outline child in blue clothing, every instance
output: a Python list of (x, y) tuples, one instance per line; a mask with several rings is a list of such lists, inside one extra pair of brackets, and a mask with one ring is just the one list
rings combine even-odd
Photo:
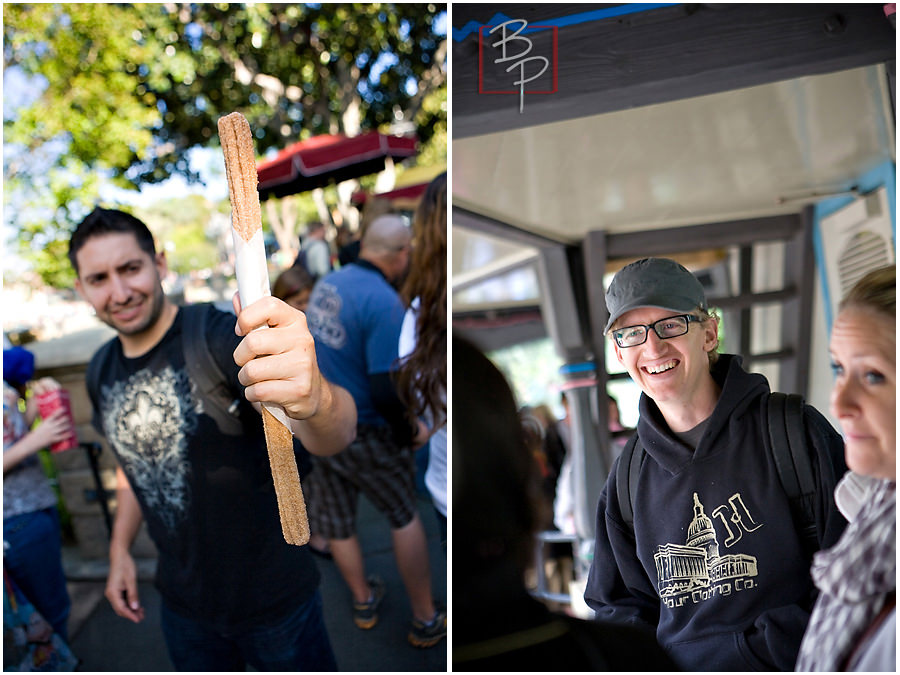
[[(56, 496), (37, 457), (37, 452), (66, 437), (71, 429), (64, 411), (60, 409), (31, 430), (31, 426), (37, 416), (37, 407), (34, 396), (27, 402), (24, 415), (20, 410), (19, 401), (25, 398), (26, 386), (34, 374), (34, 356), (21, 346), (4, 350), (3, 417), (4, 437), (3, 456), (4, 480), (3, 507), (4, 511), (3, 544), (4, 568), (12, 580), (63, 640), (67, 640), (67, 623), (71, 605), (61, 558), (61, 538)], [(59, 385), (45, 377), (46, 382), (43, 386)]]

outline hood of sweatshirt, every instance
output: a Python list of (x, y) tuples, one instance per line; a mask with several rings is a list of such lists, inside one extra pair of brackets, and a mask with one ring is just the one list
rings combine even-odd
[(696, 449), (689, 447), (671, 431), (654, 401), (645, 394), (641, 394), (639, 405), (640, 416), (637, 428), (641, 442), (647, 453), (662, 467), (675, 476), (692, 462), (705, 456), (716, 448), (718, 437), (731, 434), (730, 427), (738, 422), (757, 401), (760, 396), (769, 392), (769, 385), (764, 375), (746, 372), (742, 366), (742, 357), (735, 355), (721, 354), (711, 370), (712, 377), (721, 388), (721, 394)]

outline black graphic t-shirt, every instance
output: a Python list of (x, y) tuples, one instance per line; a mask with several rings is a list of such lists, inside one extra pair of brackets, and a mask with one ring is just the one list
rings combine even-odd
[(220, 431), (186, 370), (182, 342), (182, 310), (171, 328), (150, 352), (134, 359), (124, 357), (117, 337), (101, 370), (99, 391), (90, 393), (94, 406), (94, 426), (107, 438), (141, 506), (150, 535), (159, 551), (156, 585), (168, 605), (176, 612), (223, 629), (239, 628), (280, 616), (311, 596), (319, 582), (319, 573), (306, 547), (289, 546), (283, 538), (260, 414), (245, 400), (232, 355), (240, 339), (234, 334), (234, 315), (213, 311), (206, 331), (209, 349), (241, 404), (242, 434), (229, 435)]

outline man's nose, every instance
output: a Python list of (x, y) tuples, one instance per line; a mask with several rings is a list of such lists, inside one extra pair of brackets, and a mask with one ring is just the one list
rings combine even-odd
[(114, 274), (110, 278), (111, 297), (113, 301), (119, 304), (124, 304), (130, 298), (130, 289), (127, 285), (122, 277)]
[(645, 345), (645, 350), (655, 353), (659, 352), (663, 350), (663, 339), (659, 337), (655, 330), (649, 328), (647, 333), (647, 337)]

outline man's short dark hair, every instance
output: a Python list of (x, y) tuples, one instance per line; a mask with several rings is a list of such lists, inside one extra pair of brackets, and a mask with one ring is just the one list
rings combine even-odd
[(77, 253), (92, 237), (115, 233), (125, 233), (134, 235), (141, 249), (153, 258), (156, 253), (154, 239), (152, 234), (148, 228), (142, 221), (130, 214), (117, 210), (97, 207), (77, 226), (71, 237), (68, 256), (74, 270), (78, 273)]

